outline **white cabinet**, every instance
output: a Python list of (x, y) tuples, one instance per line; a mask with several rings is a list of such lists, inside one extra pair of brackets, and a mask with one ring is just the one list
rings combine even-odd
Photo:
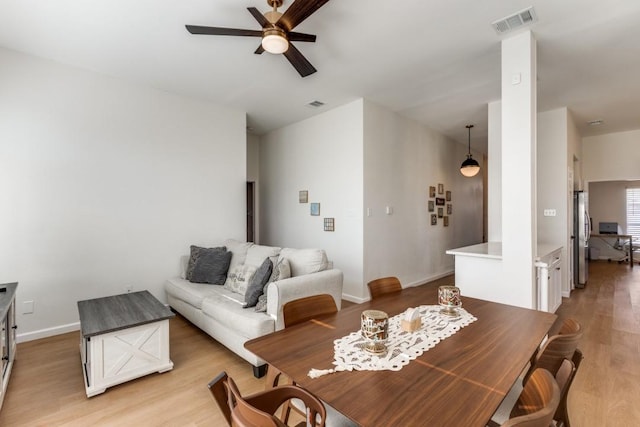
[(555, 312), (562, 302), (562, 277), (561, 273), (562, 263), (562, 246), (554, 250), (543, 255), (537, 258), (535, 264), (537, 271), (537, 286), (538, 304), (537, 309), (542, 311)]
[(0, 409), (6, 393), (11, 372), (16, 352), (16, 335), (15, 308), (15, 294), (18, 283), (0, 284), (0, 353), (2, 357), (1, 362), (1, 379), (2, 387), (0, 390)]

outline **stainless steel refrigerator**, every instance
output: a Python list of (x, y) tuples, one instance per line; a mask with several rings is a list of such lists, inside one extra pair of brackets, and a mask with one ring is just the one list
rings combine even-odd
[(591, 223), (587, 209), (588, 201), (587, 193), (582, 191), (576, 191), (573, 198), (574, 202), (573, 239), (573, 262), (574, 286), (578, 288), (584, 288), (587, 282), (588, 275), (589, 240), (591, 232)]

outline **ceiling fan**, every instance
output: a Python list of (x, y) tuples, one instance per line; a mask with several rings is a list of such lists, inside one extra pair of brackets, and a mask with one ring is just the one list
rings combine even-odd
[(265, 51), (275, 54), (283, 54), (303, 78), (317, 71), (313, 66), (291, 42), (295, 41), (308, 42), (315, 42), (317, 36), (291, 31), (298, 25), (330, 0), (295, 0), (284, 13), (278, 12), (277, 8), (283, 5), (283, 0), (266, 0), (273, 9), (263, 14), (254, 7), (246, 8), (262, 27), (262, 30), (254, 30), (186, 25), (186, 29), (192, 34), (220, 35), (237, 36), (258, 37), (262, 38), (261, 44), (254, 53), (261, 54)]

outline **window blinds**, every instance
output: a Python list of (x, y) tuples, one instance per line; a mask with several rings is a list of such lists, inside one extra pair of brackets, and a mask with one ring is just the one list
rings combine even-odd
[(640, 188), (627, 188), (626, 192), (627, 206), (626, 210), (627, 214), (627, 234), (632, 235), (634, 239), (640, 239)]

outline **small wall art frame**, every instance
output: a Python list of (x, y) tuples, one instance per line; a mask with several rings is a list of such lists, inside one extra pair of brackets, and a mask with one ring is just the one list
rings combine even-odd
[(435, 199), (435, 203), (438, 206), (444, 206), (445, 204), (445, 199), (443, 198), (439, 198), (439, 197)]
[(452, 213), (452, 204), (447, 204), (447, 215), (451, 215)]
[(435, 205), (433, 200), (429, 200), (428, 203), (428, 212), (434, 212), (435, 209)]
[(437, 211), (438, 218), (442, 218), (444, 216), (443, 209), (442, 207), (439, 207)]
[(311, 203), (310, 206), (310, 215), (313, 216), (319, 216), (320, 214), (320, 203)]
[(437, 215), (435, 214), (431, 214), (431, 224), (432, 226), (437, 225)]
[(444, 216), (443, 219), (443, 225), (446, 227), (450, 226), (449, 225), (449, 218), (448, 216)]
[(438, 185), (438, 194), (444, 194), (444, 185), (440, 183)]
[(429, 189), (429, 196), (430, 198), (434, 198), (436, 195), (436, 187), (434, 186), (430, 186)]
[(451, 197), (452, 197), (451, 191), (446, 191), (445, 195), (446, 201), (451, 201)]
[(306, 190), (303, 190), (299, 191), (299, 203), (308, 203), (308, 191)]
[(324, 218), (324, 231), (331, 232), (335, 231), (335, 219), (333, 218)]

